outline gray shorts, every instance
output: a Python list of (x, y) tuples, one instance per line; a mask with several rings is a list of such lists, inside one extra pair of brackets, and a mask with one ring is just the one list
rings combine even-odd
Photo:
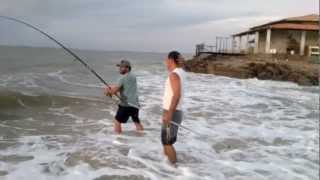
[[(177, 139), (178, 127), (179, 129), (179, 127), (171, 123), (168, 127), (164, 124), (162, 124), (161, 133), (161, 140), (163, 145), (171, 145), (175, 143)], [(180, 125), (182, 121), (183, 114), (182, 111), (178, 110), (176, 110), (173, 114), (172, 120), (170, 120)], [(164, 111), (165, 113), (165, 110)]]

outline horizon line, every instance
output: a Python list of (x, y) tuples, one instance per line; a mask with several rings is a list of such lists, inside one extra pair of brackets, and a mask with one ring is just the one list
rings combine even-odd
[[(144, 51), (126, 50), (117, 50), (99, 49), (95, 49), (79, 48), (67, 47), (74, 50), (87, 51), (107, 52), (120, 52), (137, 53), (147, 53), (162, 54), (166, 54), (170, 51), (166, 52), (162, 52), (158, 51), (159, 52), (153, 51)], [(59, 49), (63, 49), (60, 47), (50, 46), (46, 46), (28, 45), (20, 45), (2, 44), (0, 42), (0, 46), (12, 47), (21, 48), (42, 48)], [(183, 54), (187, 54), (191, 55), (195, 53), (190, 52), (181, 52), (183, 51), (179, 52)]]

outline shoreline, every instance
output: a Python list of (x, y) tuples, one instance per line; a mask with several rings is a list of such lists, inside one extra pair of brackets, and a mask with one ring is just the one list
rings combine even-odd
[(255, 55), (233, 56), (205, 55), (203, 55), (190, 59), (185, 62), (185, 67), (186, 71), (197, 73), (212, 74), (242, 79), (256, 78), (260, 80), (288, 81), (296, 83), (299, 85), (308, 86), (319, 86), (319, 74), (320, 64), (312, 63), (308, 60), (297, 56), (293, 57), (283, 56)]

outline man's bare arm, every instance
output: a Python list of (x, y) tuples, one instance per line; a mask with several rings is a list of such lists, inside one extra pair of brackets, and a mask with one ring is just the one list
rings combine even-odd
[(171, 103), (168, 111), (164, 115), (163, 120), (165, 123), (169, 123), (171, 121), (173, 113), (174, 113), (180, 100), (181, 94), (181, 81), (179, 77), (176, 73), (171, 73), (169, 76), (169, 80), (172, 88), (173, 94), (171, 101)]
[(181, 95), (181, 82), (179, 76), (175, 73), (171, 73), (169, 77), (169, 78), (173, 93), (173, 95), (170, 106), (169, 111), (169, 112), (173, 113), (176, 109), (180, 99)]
[(116, 85), (111, 85), (110, 87), (106, 87), (105, 90), (105, 94), (108, 95), (115, 95), (120, 91), (121, 87)]

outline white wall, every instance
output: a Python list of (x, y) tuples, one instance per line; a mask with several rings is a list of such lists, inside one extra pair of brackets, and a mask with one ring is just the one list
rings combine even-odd
[[(301, 35), (302, 31), (292, 30), (272, 30), (271, 35), (271, 44), (270, 49), (276, 49), (278, 54), (279, 53), (287, 53), (287, 51), (289, 40), (289, 34), (298, 44), (297, 49), (295, 53), (295, 54), (299, 54), (299, 50), (301, 38)], [(306, 40), (306, 47), (311, 46), (309, 45), (316, 46), (318, 41), (319, 36), (317, 31), (307, 31)], [(262, 31), (260, 31), (259, 36), (259, 53), (265, 53), (266, 39), (266, 30)]]

